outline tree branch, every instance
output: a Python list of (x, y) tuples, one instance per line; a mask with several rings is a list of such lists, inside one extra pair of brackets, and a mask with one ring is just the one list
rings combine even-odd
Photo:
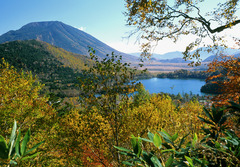
[(203, 22), (204, 27), (205, 25), (207, 29), (212, 33), (220, 32), (226, 29), (231, 27), (240, 23), (240, 20), (235, 20), (235, 21), (222, 26), (218, 27), (214, 29), (211, 29), (210, 24), (204, 24)]

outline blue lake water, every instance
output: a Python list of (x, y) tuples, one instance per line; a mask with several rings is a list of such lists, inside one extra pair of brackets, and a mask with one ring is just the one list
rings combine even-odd
[(149, 79), (138, 80), (139, 83), (140, 82), (144, 85), (145, 89), (149, 91), (149, 93), (159, 93), (161, 92), (173, 94), (177, 95), (178, 93), (183, 94), (187, 93), (190, 94), (190, 93), (195, 94), (203, 95), (205, 94), (200, 92), (201, 86), (202, 86), (206, 83), (205, 82), (204, 80), (194, 79), (178, 79), (160, 78), (153, 78)]

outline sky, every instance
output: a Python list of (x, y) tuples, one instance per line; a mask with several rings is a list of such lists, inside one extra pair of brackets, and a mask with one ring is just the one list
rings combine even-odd
[[(11, 30), (16, 30), (31, 22), (48, 21), (59, 21), (84, 31), (117, 50), (128, 53), (140, 52), (140, 47), (135, 37), (127, 38), (133, 28), (126, 25), (126, 18), (123, 13), (126, 9), (124, 0), (0, 0), (0, 35), (1, 35)], [(176, 51), (183, 51), (188, 43), (192, 40), (191, 36), (182, 39), (176, 44), (167, 39), (159, 43), (158, 45), (153, 52), (161, 54)], [(236, 30), (229, 32), (233, 34), (239, 34), (239, 27), (234, 29)], [(214, 1), (208, 1), (213, 3)]]

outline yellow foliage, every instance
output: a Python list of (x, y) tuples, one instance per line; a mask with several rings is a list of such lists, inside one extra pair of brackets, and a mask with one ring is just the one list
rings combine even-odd
[[(3, 60), (2, 64), (0, 64), (0, 112), (0, 126), (3, 131), (3, 133), (7, 133), (9, 128), (13, 126), (12, 125), (15, 118), (20, 126), (24, 125), (25, 128), (29, 128), (34, 129), (35, 126), (40, 126), (42, 120), (41, 118), (49, 116), (49, 118), (54, 114), (50, 112), (52, 110), (50, 106), (46, 103), (48, 99), (44, 97), (39, 97), (39, 92), (43, 85), (39, 84), (36, 80), (31, 74), (27, 74), (23, 72), (19, 73), (16, 70)], [(38, 125), (36, 123), (38, 120)]]
[(174, 133), (178, 132), (180, 137), (182, 137), (188, 133), (192, 135), (195, 133), (200, 134), (200, 129), (201, 121), (196, 116), (201, 115), (202, 111), (202, 106), (197, 102), (189, 102), (180, 107), (178, 110), (173, 103), (171, 97), (164, 95), (157, 94), (151, 97), (148, 103), (143, 104), (138, 107), (128, 111), (128, 116), (126, 121), (125, 119), (126, 125), (125, 123), (126, 132), (128, 129), (129, 135), (133, 134), (136, 136), (146, 137), (148, 131), (154, 132), (159, 131), (163, 129), (173, 135)]
[(108, 154), (109, 148), (108, 141), (112, 138), (112, 134), (111, 127), (107, 120), (100, 115), (97, 111), (89, 112), (83, 112), (79, 109), (73, 109), (72, 111), (63, 118), (61, 120), (60, 124), (63, 137), (67, 146), (71, 147), (70, 148), (74, 146), (74, 149), (78, 150), (76, 153), (76, 158), (80, 154), (82, 154), (82, 148), (86, 146), (91, 149), (95, 150), (95, 154), (99, 154), (100, 157), (102, 152), (103, 152), (105, 156), (109, 156)]
[[(24, 134), (29, 127), (31, 130), (31, 142), (29, 146), (30, 147), (41, 141), (45, 141), (45, 143), (40, 146), (43, 153), (40, 157), (36, 157), (32, 163), (34, 163), (34, 166), (38, 166), (43, 163), (44, 160), (46, 160), (46, 156), (49, 152), (54, 146), (49, 144), (53, 141), (50, 140), (52, 134), (53, 136), (52, 126), (54, 123), (55, 113), (51, 106), (47, 105), (48, 98), (38, 95), (43, 85), (37, 82), (35, 78), (31, 75), (23, 72), (19, 72), (11, 66), (3, 59), (0, 65), (0, 123), (1, 135), (8, 135), (9, 131), (13, 124), (13, 121), (16, 120), (21, 128), (21, 130)], [(19, 166), (31, 166), (31, 161), (25, 161)]]

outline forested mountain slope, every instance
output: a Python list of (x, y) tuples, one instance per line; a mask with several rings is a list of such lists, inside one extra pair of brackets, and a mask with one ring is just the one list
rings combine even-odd
[(88, 64), (90, 65), (94, 62), (86, 56), (81, 55), (72, 53), (64, 50), (65, 49), (58, 48), (49, 44), (45, 42), (34, 40), (28, 40), (26, 41), (18, 41), (8, 42), (0, 45), (0, 58), (3, 58), (17, 69), (22, 69), (25, 71), (30, 71), (40, 79), (46, 86), (50, 90), (56, 91), (69, 90), (73, 88), (74, 84), (78, 83), (77, 77), (81, 74), (81, 70), (86, 68), (83, 64)]

